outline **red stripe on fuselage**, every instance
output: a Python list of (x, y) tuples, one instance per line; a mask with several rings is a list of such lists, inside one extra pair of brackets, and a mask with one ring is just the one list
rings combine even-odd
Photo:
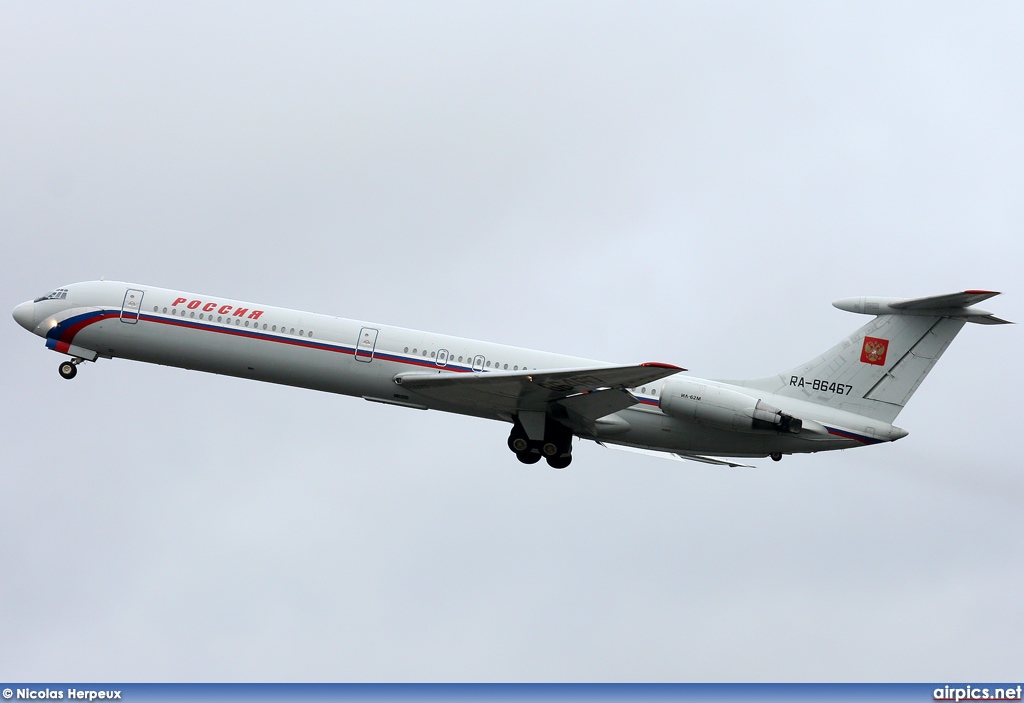
[(120, 313), (107, 311), (102, 313), (77, 322), (65, 329), (61, 331), (56, 344), (70, 344), (81, 330), (90, 325), (104, 320), (119, 317)]
[(831, 434), (846, 439), (851, 439), (866, 444), (871, 444), (880, 443), (885, 441), (881, 439), (862, 436), (855, 433), (825, 426), (830, 435)]

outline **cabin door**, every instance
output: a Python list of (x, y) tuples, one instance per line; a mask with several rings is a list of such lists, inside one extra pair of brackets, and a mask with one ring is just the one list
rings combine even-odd
[(368, 328), (361, 328), (355, 351), (355, 360), (368, 363), (373, 360), (374, 351), (378, 333), (378, 329)]
[(123, 323), (136, 324), (139, 318), (144, 292), (140, 290), (132, 289), (128, 289), (124, 298), (120, 318)]

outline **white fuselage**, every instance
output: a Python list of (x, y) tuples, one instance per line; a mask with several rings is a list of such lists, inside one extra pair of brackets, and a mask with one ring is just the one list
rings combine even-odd
[[(458, 413), (511, 422), (512, 416), (484, 407), (446, 403), (424, 397), (395, 383), (396, 374), (409, 371), (481, 373), (601, 367), (605, 362), (444, 335), (130, 283), (99, 281), (68, 285), (65, 296), (20, 305), (14, 316), (56, 351), (90, 360), (116, 357), (360, 397), (377, 402)], [(890, 424), (795, 399), (761, 393), (763, 400), (817, 424), (823, 431), (789, 435), (772, 432), (739, 432), (664, 415), (659, 403), (667, 378), (632, 390), (638, 403), (616, 414), (617, 420), (589, 433), (576, 431), (576, 435), (609, 443), (667, 451), (724, 456), (761, 456), (838, 449), (897, 439), (906, 433)], [(730, 387), (717, 381), (700, 381), (716, 387)]]

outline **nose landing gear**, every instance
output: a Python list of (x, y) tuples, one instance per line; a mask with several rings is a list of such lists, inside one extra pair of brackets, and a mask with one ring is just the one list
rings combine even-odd
[(62, 378), (69, 380), (73, 379), (77, 374), (77, 365), (81, 363), (84, 359), (77, 357), (70, 360), (62, 362), (59, 366), (58, 371)]
[(782, 453), (780, 452), (775, 452), (771, 454), (770, 453), (770, 457), (773, 461), (777, 462), (781, 461), (782, 457)]

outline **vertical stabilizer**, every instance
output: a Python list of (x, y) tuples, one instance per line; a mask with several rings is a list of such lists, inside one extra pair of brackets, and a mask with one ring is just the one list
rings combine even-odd
[(1006, 322), (985, 311), (969, 307), (974, 301), (997, 295), (987, 291), (966, 291), (962, 293), (906, 300), (877, 298), (856, 298), (837, 301), (834, 305), (840, 309), (877, 315), (872, 320), (823, 354), (797, 367), (768, 378), (728, 382), (734, 384), (828, 406), (891, 423), (898, 415), (952, 341), (968, 321), (984, 324), (1001, 324)]

